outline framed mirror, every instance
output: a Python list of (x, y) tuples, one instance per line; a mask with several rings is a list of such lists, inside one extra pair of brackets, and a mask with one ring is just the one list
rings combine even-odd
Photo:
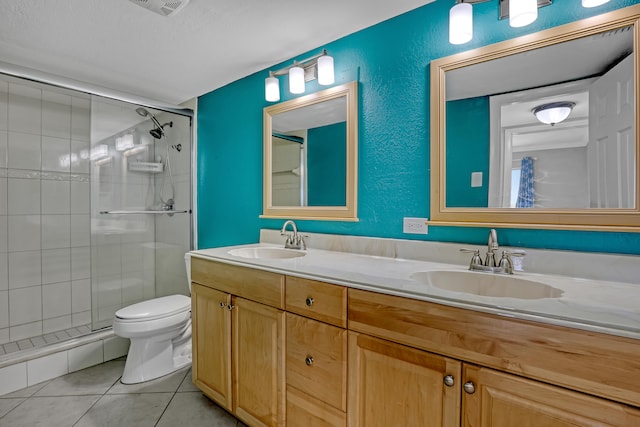
[(357, 116), (357, 82), (351, 82), (264, 108), (264, 204), (262, 218), (296, 218), (357, 221)]
[(640, 6), (636, 5), (529, 35), (436, 60), (431, 63), (431, 221), (435, 224), (502, 227), (631, 231), (640, 231), (640, 152), (637, 126), (639, 115), (638, 61), (637, 48), (640, 32)]

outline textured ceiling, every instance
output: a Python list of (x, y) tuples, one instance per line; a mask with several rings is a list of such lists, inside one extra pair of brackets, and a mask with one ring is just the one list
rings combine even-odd
[(169, 103), (177, 104), (354, 32), (421, 6), (434, 0), (191, 0), (187, 6), (170, 17), (164, 17), (125, 0), (1, 0), (0, 5), (0, 61), (51, 73), (95, 85)]

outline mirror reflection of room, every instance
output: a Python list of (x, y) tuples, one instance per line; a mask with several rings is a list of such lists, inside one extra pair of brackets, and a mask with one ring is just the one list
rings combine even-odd
[(346, 191), (347, 117), (346, 96), (333, 99), (274, 115), (272, 119), (272, 200), (273, 206), (346, 206)]
[[(447, 120), (447, 207), (534, 208), (635, 208), (635, 118), (633, 28), (630, 26), (453, 70), (446, 72)], [(455, 126), (461, 119), (477, 125), (465, 127)], [(467, 153), (463, 167), (458, 160), (461, 153)], [(470, 184), (469, 177), (474, 175), (476, 180)]]

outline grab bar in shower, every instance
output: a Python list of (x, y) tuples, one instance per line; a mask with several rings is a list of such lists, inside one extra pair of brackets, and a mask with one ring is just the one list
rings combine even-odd
[(186, 213), (190, 212), (187, 210), (115, 210), (111, 211), (100, 211), (99, 214), (115, 214), (119, 215), (126, 214), (167, 214)]

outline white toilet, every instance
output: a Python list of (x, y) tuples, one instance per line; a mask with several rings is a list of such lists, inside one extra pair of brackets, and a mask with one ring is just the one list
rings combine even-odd
[[(192, 335), (191, 324), (191, 298), (183, 295), (171, 295), (137, 303), (119, 310), (115, 314), (113, 325), (114, 333), (120, 337), (129, 338), (131, 342), (123, 374), (121, 380), (123, 384), (132, 384), (148, 381), (168, 374), (191, 364), (192, 358), (191, 339)], [(189, 289), (191, 291), (190, 254), (186, 253), (185, 260)]]

